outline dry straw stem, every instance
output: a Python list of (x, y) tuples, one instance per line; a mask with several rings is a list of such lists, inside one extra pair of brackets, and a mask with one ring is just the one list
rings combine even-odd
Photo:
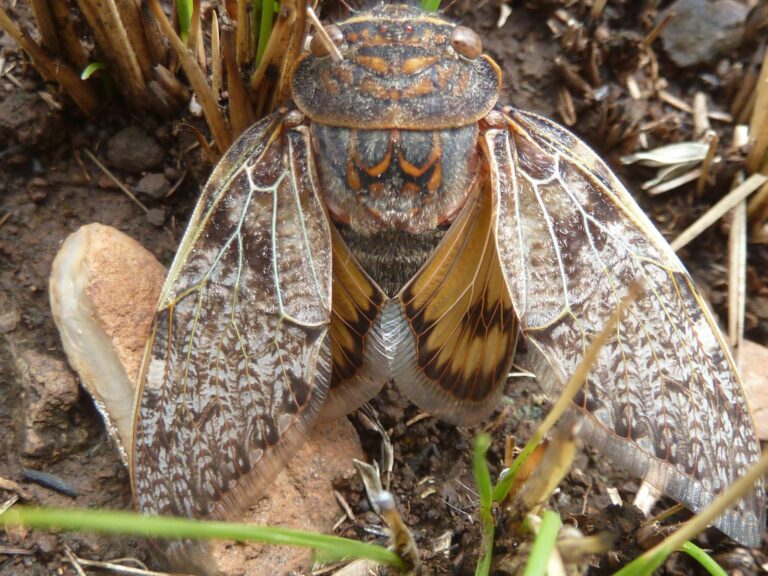
[(218, 100), (220, 96), (222, 87), (222, 57), (220, 39), (220, 30), (217, 11), (213, 10), (211, 14), (211, 86), (214, 98)]
[(752, 146), (746, 161), (746, 167), (751, 172), (758, 172), (766, 160), (765, 156), (768, 151), (768, 50), (766, 50), (755, 90), (755, 103), (750, 121), (750, 134), (752, 142)]
[(701, 166), (701, 173), (697, 182), (697, 195), (701, 196), (705, 189), (709, 179), (709, 173), (714, 160), (719, 142), (719, 137), (715, 131), (709, 130), (706, 136), (709, 146), (705, 157)]
[(205, 73), (207, 68), (204, 44), (202, 34), (202, 28), (200, 0), (193, 0), (189, 34), (188, 43), (188, 47), (190, 52), (197, 55), (198, 64)]
[(51, 59), (45, 52), (27, 33), (16, 26), (6, 12), (0, 7), (0, 26), (30, 57), (35, 67), (45, 79), (58, 82), (84, 112), (90, 116), (95, 115), (100, 103), (100, 98), (95, 90), (91, 86), (81, 79), (78, 73), (64, 63)]
[(195, 93), (196, 93), (213, 136), (218, 150), (221, 154), (231, 145), (231, 136), (225, 120), (220, 111), (216, 100), (194, 55), (190, 52), (176, 33), (157, 0), (149, 0), (150, 9), (174, 49)]
[[(249, 17), (249, 8), (250, 0), (237, 0), (236, 54), (238, 66), (250, 63), (253, 57), (253, 51), (251, 47), (251, 20)], [(268, 2), (262, 2), (262, 10), (272, 9)]]
[(116, 4), (114, 0), (77, 0), (80, 8), (105, 58), (109, 63), (110, 71), (118, 80), (120, 86), (125, 92), (129, 99), (137, 103), (147, 101), (148, 92), (140, 64), (138, 54), (145, 54), (141, 47), (133, 46)]
[(60, 49), (59, 41), (53, 16), (49, 5), (48, 0), (32, 0), (30, 2), (35, 20), (41, 37), (43, 47), (53, 53), (59, 53)]
[(729, 234), (728, 281), (728, 326), (729, 344), (735, 351), (737, 367), (742, 368), (742, 352), (745, 320), (746, 300), (747, 237), (747, 221), (746, 202), (742, 201), (732, 210), (731, 228)]
[(223, 18), (221, 33), (221, 43), (226, 70), (227, 85), (229, 97), (229, 104), (228, 111), (233, 138), (237, 138), (245, 130), (254, 123), (255, 119), (247, 91), (241, 76), (236, 55), (235, 38), (232, 28)]
[[(307, 16), (308, 4), (307, 0), (284, 0), (281, 5), (261, 62), (259, 66), (250, 79), (250, 89), (255, 114), (259, 117), (264, 116), (285, 100), (290, 97), (290, 74), (295, 63), (302, 51), (307, 31)], [(267, 69), (278, 69), (275, 84), (267, 83), (265, 77)]]
[(129, 576), (181, 576), (172, 574), (165, 572), (160, 572), (134, 566), (127, 565), (127, 561), (130, 560), (134, 563), (143, 566), (137, 559), (119, 559), (107, 562), (86, 559), (78, 557), (72, 553), (72, 559), (67, 558), (72, 562), (73, 560), (83, 567), (94, 568), (98, 568), (111, 573)]
[(51, 9), (51, 13), (55, 23), (56, 32), (66, 59), (74, 65), (75, 69), (80, 70), (84, 69), (89, 63), (89, 57), (87, 52), (81, 41), (70, 13), (68, 3), (58, 0), (54, 0), (50, 5)]
[(96, 156), (87, 149), (84, 149), (86, 154), (97, 166), (108, 177), (118, 186), (118, 188), (146, 213), (149, 213), (149, 209), (114, 175), (107, 167), (96, 158)]
[(732, 190), (689, 227), (685, 230), (670, 244), (674, 251), (678, 251), (694, 239), (701, 233), (761, 186), (768, 181), (768, 177), (758, 174), (753, 174), (744, 182)]
[(559, 427), (557, 432), (545, 450), (543, 456), (528, 480), (524, 483), (512, 503), (513, 517), (519, 517), (529, 513), (538, 514), (541, 507), (547, 500), (570, 470), (577, 452), (576, 438), (580, 427), (577, 420), (573, 420)]

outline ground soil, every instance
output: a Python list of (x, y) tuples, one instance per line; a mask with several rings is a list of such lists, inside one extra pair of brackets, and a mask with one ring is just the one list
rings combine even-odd
[[(49, 306), (47, 284), (53, 257), (66, 236), (85, 223), (99, 222), (116, 227), (142, 242), (163, 264), (169, 264), (209, 167), (192, 147), (194, 140), (177, 122), (135, 113), (117, 98), (107, 101), (102, 118), (86, 120), (54, 87), (45, 85), (7, 35), (0, 35), (5, 74), (0, 74), (0, 102), (12, 102), (0, 118), (0, 439), (0, 477), (21, 483), (34, 504), (125, 509), (131, 508), (128, 477), (87, 395), (72, 399), (53, 429), (40, 428), (38, 442), (32, 442), (24, 426), (39, 391), (30, 391), (41, 368), (23, 361), (32, 354), (54, 361), (54, 376), (70, 378)], [(653, 66), (640, 66), (641, 42), (653, 25), (641, 2), (611, 2), (599, 21), (591, 21), (581, 2), (511, 2), (512, 16), (498, 29), (499, 3), (458, 1), (448, 11), (481, 34), (486, 51), (503, 67), (505, 86), (502, 101), (564, 122), (559, 110), (566, 88), (573, 99), (575, 123), (571, 128), (599, 151), (622, 176), (666, 236), (670, 240), (724, 194), (743, 157), (736, 153), (718, 169), (714, 182), (699, 196), (690, 185), (655, 198), (641, 192), (638, 184), (652, 175), (647, 169), (624, 169), (618, 158), (644, 144), (650, 147), (693, 139), (691, 115), (649, 97), (631, 98), (626, 85), (630, 73), (645, 87)], [(470, 459), (471, 442), (478, 430), (459, 429), (426, 417), (393, 390), (385, 390), (372, 404), (394, 447), (393, 491), (425, 557), (425, 571), (431, 574), (471, 574), (478, 555), (480, 535)], [(150, 562), (145, 544), (134, 538), (17, 531), (0, 535), (0, 575), (76, 573), (64, 560), (67, 547), (81, 557), (107, 559), (130, 555)], [(608, 488), (616, 488), (625, 501), (631, 501), (639, 486), (595, 453), (584, 448), (552, 502), (567, 521), (589, 526), (609, 503)], [(146, 194), (139, 197), (154, 212), (149, 216), (121, 192), (85, 155), (86, 148), (105, 160), (109, 140), (126, 127), (138, 127), (160, 145), (163, 154), (152, 167), (112, 166), (120, 181), (134, 189), (144, 170), (164, 175), (171, 185), (181, 182), (172, 193), (156, 198)], [(672, 63), (657, 43), (658, 77), (667, 83), (667, 91), (690, 103), (695, 92), (704, 90), (711, 110), (729, 111), (734, 91), (726, 77), (735, 64), (748, 66), (759, 46), (748, 42), (709, 63), (683, 71)], [(507, 435), (524, 442), (549, 406), (534, 383), (515, 380), (488, 428), (494, 433), (489, 458), (493, 475), (498, 473)], [(721, 318), (725, 318), (726, 242), (724, 226), (716, 225), (680, 254)], [(748, 338), (768, 344), (768, 248), (750, 244), (747, 319)], [(584, 70), (587, 48), (561, 34), (572, 17), (585, 41), (599, 37), (601, 85), (608, 88), (600, 99), (583, 90), (563, 69)], [(711, 529), (702, 539), (727, 569), (754, 575), (766, 561), (765, 550), (746, 550)], [(359, 481), (340, 483), (338, 487), (358, 516), (340, 528), (341, 535), (371, 539), (370, 525), (381, 523), (370, 511)], [(23, 479), (26, 468), (58, 475), (75, 489), (77, 496), (71, 498)], [(370, 459), (380, 458), (381, 440), (362, 417), (352, 416)], [(674, 558), (664, 568), (670, 575), (697, 571), (686, 558)], [(518, 544), (510, 533), (500, 529), (498, 555), (512, 553)], [(450, 531), (450, 555), (431, 552), (436, 537)], [(731, 124), (712, 122), (722, 141), (731, 139)], [(48, 92), (63, 108), (53, 107), (38, 95)], [(21, 6), (15, 13), (26, 26), (30, 17)], [(67, 446), (55, 441), (62, 436), (73, 439)]]

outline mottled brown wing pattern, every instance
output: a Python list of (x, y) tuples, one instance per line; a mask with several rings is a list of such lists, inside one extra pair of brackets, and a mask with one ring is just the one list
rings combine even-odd
[(518, 331), (510, 299), (505, 290), (493, 237), (492, 214), (492, 195), (489, 185), (476, 191), (428, 261), (386, 309), (383, 319), (384, 330), (394, 335), (392, 370), (395, 381), (408, 397), (423, 409), (449, 422), (465, 425), (478, 422), (496, 407), (512, 361)]
[(262, 491), (299, 446), (320, 410), (330, 377), (330, 341), (331, 243), (328, 223), (317, 194), (307, 129), (286, 127), (284, 115), (275, 114), (247, 130), (218, 164), (202, 194), (163, 290), (142, 369), (135, 422), (132, 479), (134, 494), (140, 511), (154, 514), (220, 518), (233, 516), (253, 503), (253, 497)]
[(381, 337), (375, 329), (387, 297), (365, 272), (352, 255), (337, 231), (333, 227), (332, 232), (333, 261), (332, 310), (330, 333), (331, 337), (332, 371), (328, 396), (321, 415), (321, 420), (331, 420), (351, 412), (376, 395), (388, 378), (388, 366)]
[[(507, 130), (489, 130), (483, 144), (488, 159), (497, 205), (496, 237), (505, 279), (524, 334), (534, 351), (532, 364), (547, 391), (556, 396), (583, 357), (584, 351), (633, 282), (640, 281), (644, 290), (617, 327), (613, 339), (602, 349), (575, 404), (586, 416), (586, 437), (598, 449), (695, 511), (699, 511), (759, 458), (759, 445), (734, 364), (716, 324), (682, 264), (615, 176), (589, 148), (564, 129), (540, 117), (512, 109), (504, 109)], [(721, 530), (746, 544), (758, 545), (765, 520), (765, 499), (762, 485), (756, 485), (754, 491), (715, 523)]]

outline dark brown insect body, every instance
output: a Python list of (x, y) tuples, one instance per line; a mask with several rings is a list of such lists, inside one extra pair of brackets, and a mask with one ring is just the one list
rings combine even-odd
[[(319, 416), (333, 417), (358, 407), (391, 379), (420, 407), (450, 422), (466, 424), (480, 420), (496, 407), (511, 364), (518, 333), (526, 339), (544, 391), (556, 395), (581, 361), (584, 351), (634, 281), (645, 286), (593, 367), (573, 410), (585, 416), (584, 437), (636, 474), (698, 511), (756, 460), (760, 450), (735, 368), (714, 322), (682, 265), (610, 170), (580, 140), (550, 121), (512, 108), (496, 108), (501, 74), (471, 31), (414, 8), (385, 4), (328, 30), (344, 57), (336, 62), (317, 44), (296, 65), (292, 85), (297, 111), (276, 113), (248, 130), (219, 163), (203, 193), (165, 285), (144, 363), (135, 423), (133, 486), (140, 509), (152, 513), (225, 518), (243, 509), (271, 481)], [(764, 521), (764, 493), (758, 485), (752, 494), (717, 522), (721, 529), (746, 543), (757, 544)], [(182, 544), (170, 555), (186, 559), (195, 549)]]
[[(473, 59), (463, 58), (453, 45), (462, 47), (463, 35), (475, 34), (413, 9), (393, 5), (345, 22), (334, 37), (344, 50), (345, 60), (338, 64), (327, 58), (307, 54), (298, 65), (293, 78), (294, 96), (301, 110), (312, 120), (311, 128), (321, 190), (332, 218), (363, 267), (392, 296), (418, 271), (473, 192), (479, 171), (478, 122), (494, 107), (500, 88), (500, 72), (494, 61), (477, 53)], [(407, 262), (388, 255), (411, 254)], [(386, 243), (387, 258), (377, 258)]]

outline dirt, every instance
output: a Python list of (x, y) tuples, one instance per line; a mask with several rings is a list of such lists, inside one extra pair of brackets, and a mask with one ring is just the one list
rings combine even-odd
[[(18, 482), (36, 505), (131, 509), (128, 477), (89, 398), (65, 385), (71, 378), (49, 310), (47, 283), (53, 257), (66, 236), (83, 224), (95, 221), (117, 227), (142, 243), (165, 265), (169, 264), (209, 165), (205, 165), (190, 133), (172, 122), (133, 113), (119, 99), (106, 102), (103, 118), (87, 120), (54, 87), (45, 85), (7, 35), (0, 34), (0, 47), (7, 63), (0, 70), (0, 399), (0, 477)], [(747, 69), (760, 46), (748, 41), (709, 63), (681, 70), (654, 43), (656, 62), (643, 62), (642, 41), (653, 26), (652, 2), (610, 2), (599, 20), (591, 21), (583, 2), (513, 2), (508, 22), (498, 30), (499, 3), (458, 1), (448, 11), (481, 34), (486, 51), (503, 67), (505, 85), (502, 101), (564, 122), (591, 144), (635, 191), (653, 174), (647, 168), (624, 169), (618, 157), (641, 148), (694, 139), (692, 116), (651, 97), (631, 98), (627, 84), (630, 73), (644, 94), (654, 82), (689, 103), (697, 91), (706, 93), (710, 110), (729, 111), (738, 85), (737, 68)], [(472, 574), (481, 545), (470, 457), (472, 440), (479, 430), (459, 429), (426, 416), (389, 388), (371, 403), (394, 448), (394, 470), (391, 488), (423, 554), (426, 574)], [(64, 559), (67, 547), (80, 557), (104, 559), (131, 556), (153, 564), (145, 545), (137, 538), (13, 531), (0, 535), (0, 575), (75, 573)], [(595, 453), (584, 448), (552, 501), (567, 523), (596, 524), (609, 503), (608, 487), (616, 488), (624, 501), (631, 501), (639, 486)], [(669, 240), (675, 237), (726, 192), (744, 154), (733, 150), (701, 196), (692, 185), (655, 197), (637, 191), (636, 196)], [(534, 383), (521, 378), (510, 383), (503, 406), (486, 428), (494, 433), (489, 459), (493, 475), (499, 474), (505, 437), (512, 435), (522, 444), (549, 407)], [(718, 223), (680, 254), (722, 320), (726, 318), (727, 240), (725, 226)], [(768, 246), (753, 244), (749, 246), (747, 338), (768, 345)], [(767, 560), (765, 550), (746, 550), (711, 529), (701, 539), (726, 569), (754, 575)], [(382, 523), (370, 509), (359, 480), (345, 480), (337, 485), (358, 518), (341, 526), (339, 534), (383, 543), (370, 529)], [(24, 480), (24, 469), (42, 470), (65, 480), (79, 494), (72, 498)], [(370, 460), (381, 458), (381, 436), (370, 428), (369, 418), (351, 415)], [(131, 200), (92, 162), (86, 150), (111, 166), (119, 180), (138, 194), (148, 213)], [(664, 568), (669, 575), (698, 571), (686, 557), (676, 556)], [(502, 527), (498, 536), (497, 555), (511, 553), (519, 543)], [(597, 38), (599, 83), (590, 84), (591, 43)], [(732, 138), (731, 124), (713, 121), (712, 127), (726, 143)], [(436, 539), (450, 532), (450, 553), (433, 552)], [(51, 415), (44, 426), (37, 425), (33, 414)], [(31, 21), (23, 6), (16, 13), (26, 26)], [(39, 436), (30, 444), (29, 427)], [(0, 504), (12, 494), (0, 491)], [(673, 504), (663, 499), (658, 509)]]

